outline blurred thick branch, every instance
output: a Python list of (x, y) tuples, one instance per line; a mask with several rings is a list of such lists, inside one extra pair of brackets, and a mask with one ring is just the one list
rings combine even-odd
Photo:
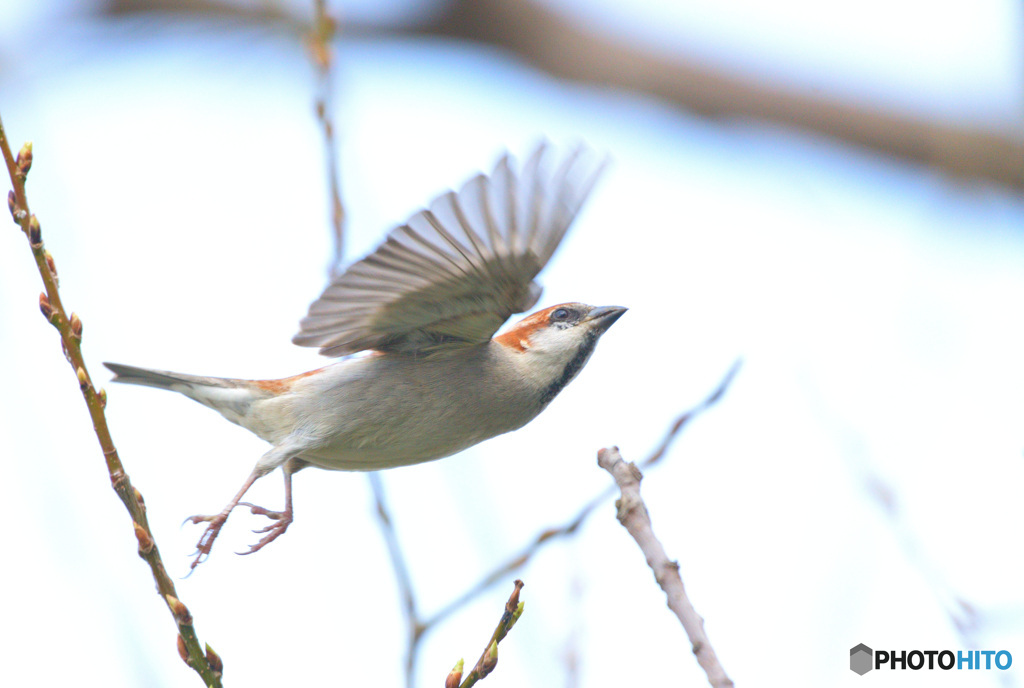
[(929, 166), (957, 178), (995, 181), (1018, 192), (1024, 191), (1024, 138), (1010, 131), (987, 131), (975, 127), (899, 113), (841, 97), (814, 93), (709, 66), (706, 61), (680, 53), (662, 54), (644, 46), (590, 30), (537, 0), (452, 0), (447, 13), (430, 28), (439, 33), (493, 44), (512, 50), (552, 74), (569, 79), (646, 92), (707, 117), (760, 120), (807, 131)]
[(710, 684), (715, 688), (732, 688), (733, 684), (724, 671), (704, 630), (704, 620), (694, 609), (686, 594), (680, 574), (678, 563), (669, 559), (663, 546), (654, 534), (649, 514), (640, 494), (641, 471), (636, 465), (623, 460), (617, 447), (601, 449), (598, 453), (598, 465), (612, 475), (621, 493), (621, 498), (616, 501), (617, 518), (637, 542), (655, 576), (656, 580), (667, 596), (668, 606), (678, 617), (688, 637), (697, 660), (706, 673)]
[[(403, 26), (360, 25), (346, 20), (346, 35), (417, 34), (438, 35), (503, 47), (558, 77), (651, 94), (682, 108), (713, 118), (734, 118), (768, 122), (831, 137), (839, 141), (929, 167), (963, 181), (990, 181), (1024, 193), (1024, 137), (1012, 130), (993, 130), (885, 109), (872, 104), (783, 85), (713, 67), (682, 50), (668, 54), (655, 51), (639, 43), (593, 31), (538, 0), (451, 0), (431, 17)], [(214, 0), (108, 0), (106, 12), (172, 11), (233, 16), (256, 22), (301, 27), (304, 22), (288, 14), (288, 6), (262, 3), (240, 4)]]
[(24, 185), (33, 160), (31, 143), (24, 144), (16, 159), (12, 153), (3, 124), (0, 120), (0, 148), (14, 189), (8, 193), (8, 205), (15, 222), (25, 234), (44, 285), (44, 292), (40, 294), (39, 305), (44, 317), (58, 331), (65, 357), (72, 367), (92, 421), (114, 490), (130, 514), (138, 544), (138, 554), (149, 564), (159, 594), (172, 613), (178, 628), (178, 651), (184, 661), (200, 675), (207, 686), (217, 688), (221, 686), (222, 663), (219, 657), (207, 644), (204, 652), (198, 641), (191, 613), (179, 599), (174, 585), (166, 571), (148, 523), (144, 501), (140, 492), (133, 487), (120, 459), (105, 418), (106, 393), (92, 384), (81, 349), (83, 322), (77, 314), (67, 315), (59, 291), (59, 282), (54, 259), (44, 247), (40, 223), (29, 207)]

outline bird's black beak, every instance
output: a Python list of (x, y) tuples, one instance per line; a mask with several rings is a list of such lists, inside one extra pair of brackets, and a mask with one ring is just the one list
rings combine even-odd
[(624, 307), (614, 306), (604, 306), (592, 308), (583, 321), (589, 323), (591, 328), (603, 333), (629, 309)]

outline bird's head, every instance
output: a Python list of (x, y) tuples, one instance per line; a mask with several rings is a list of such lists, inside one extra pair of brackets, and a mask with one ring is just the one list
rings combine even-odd
[(543, 404), (549, 402), (579, 373), (591, 356), (598, 340), (627, 309), (623, 307), (611, 306), (596, 307), (581, 303), (564, 303), (547, 308), (527, 316), (501, 335), (495, 337), (495, 341), (522, 357), (522, 370), (543, 388)]

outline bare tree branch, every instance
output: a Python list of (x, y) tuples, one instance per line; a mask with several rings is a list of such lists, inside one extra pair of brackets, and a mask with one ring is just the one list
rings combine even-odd
[[(561, 525), (548, 528), (537, 535), (534, 540), (517, 553), (485, 575), (474, 585), (426, 619), (420, 616), (412, 584), (412, 579), (393, 524), (388, 507), (381, 474), (370, 472), (368, 476), (374, 497), (378, 522), (385, 540), (404, 607), (408, 631), (405, 667), (406, 687), (412, 688), (420, 645), (428, 632), (491, 588), (525, 566), (539, 550), (551, 542), (574, 535), (594, 510), (614, 495), (616, 487), (610, 486), (584, 504), (572, 519)], [(739, 370), (742, 361), (737, 360), (710, 394), (695, 406), (675, 418), (665, 436), (654, 451), (641, 465), (645, 467), (661, 461), (676, 438), (691, 421), (721, 400)]]
[[(522, 568), (547, 544), (574, 535), (594, 510), (614, 495), (616, 487), (610, 486), (590, 500), (566, 523), (545, 529), (520, 551), (485, 575), (474, 585), (425, 620), (419, 616), (409, 573), (386, 503), (382, 481), (378, 473), (369, 473), (369, 477), (373, 490), (380, 526), (386, 542), (404, 604), (409, 632), (406, 656), (406, 685), (411, 688), (420, 644), (423, 638), (429, 631), (495, 585)], [(710, 394), (697, 405), (681, 414), (672, 422), (667, 433), (656, 449), (641, 465), (646, 467), (661, 461), (673, 442), (690, 421), (709, 409), (722, 399), (740, 367), (741, 361), (737, 360)]]
[(713, 67), (700, 57), (656, 52), (640, 44), (590, 30), (542, 2), (534, 0), (452, 0), (447, 13), (421, 30), (497, 45), (517, 53), (552, 74), (570, 79), (645, 92), (707, 117), (760, 120), (822, 134), (837, 140), (929, 166), (957, 178), (993, 181), (1019, 192), (1024, 191), (1024, 140), (1018, 132), (993, 130), (888, 110), (849, 99), (812, 92)]
[[(840, 440), (841, 454), (847, 464), (854, 481), (860, 484), (869, 500), (875, 503), (888, 523), (892, 533), (908, 560), (919, 572), (965, 648), (980, 649), (985, 645), (982, 639), (985, 633), (991, 633), (993, 622), (983, 609), (963, 596), (942, 569), (928, 554), (914, 529), (902, 503), (899, 489), (869, 461), (864, 448), (867, 442), (861, 429), (853, 426), (835, 410), (816, 385), (805, 383), (804, 390), (811, 400), (818, 424)], [(1003, 683), (1008, 686), (1017, 684), (1008, 677), (1004, 677)]]
[(707, 675), (710, 685), (716, 688), (732, 688), (733, 684), (724, 671), (704, 630), (704, 620), (694, 609), (686, 594), (680, 574), (678, 563), (669, 559), (661, 543), (654, 534), (649, 514), (640, 494), (640, 482), (643, 474), (635, 464), (623, 460), (617, 447), (601, 449), (598, 453), (598, 465), (612, 475), (621, 493), (621, 498), (616, 501), (617, 518), (636, 541), (655, 575), (656, 580), (667, 596), (669, 607), (679, 619), (690, 641), (694, 654)]
[[(432, 627), (508, 576), (524, 567), (538, 551), (548, 544), (562, 538), (572, 536), (593, 512), (598, 507), (615, 494), (615, 488), (610, 486), (590, 500), (569, 520), (563, 524), (545, 529), (517, 554), (513, 556), (484, 576), (472, 587), (423, 622), (424, 630)], [(668, 431), (655, 451), (640, 464), (643, 468), (661, 461), (674, 441), (689, 422), (709, 409), (722, 398), (733, 380), (741, 365), (741, 361), (737, 360), (725, 375), (712, 393), (694, 407), (679, 415), (671, 424)]]
[(655, 451), (640, 464), (644, 468), (654, 465), (664, 457), (678, 435), (692, 420), (718, 402), (732, 383), (742, 364), (742, 359), (737, 359), (722, 379), (714, 391), (696, 406), (682, 413), (674, 420), (664, 438)]
[(340, 190), (340, 177), (334, 133), (332, 100), (332, 68), (334, 56), (331, 43), (337, 31), (337, 21), (327, 13), (326, 0), (315, 0), (315, 18), (312, 30), (308, 35), (308, 45), (310, 54), (317, 71), (318, 93), (315, 106), (317, 116), (323, 135), (331, 208), (331, 223), (334, 246), (334, 252), (328, 271), (332, 278), (342, 273), (344, 259), (344, 227), (346, 216)]
[(220, 688), (223, 667), (220, 658), (207, 644), (204, 651), (198, 640), (191, 613), (178, 597), (174, 584), (167, 574), (149, 524), (142, 495), (131, 483), (114, 444), (105, 415), (106, 391), (94, 388), (81, 349), (83, 326), (81, 318), (75, 312), (68, 316), (59, 293), (59, 282), (54, 259), (44, 247), (40, 224), (36, 216), (30, 212), (25, 189), (25, 181), (32, 164), (32, 147), (30, 143), (24, 144), (16, 159), (12, 153), (3, 124), (0, 120), (0, 147), (13, 187), (8, 196), (8, 206), (14, 219), (26, 236), (45, 288), (39, 299), (40, 308), (45, 318), (58, 331), (65, 356), (75, 374), (101, 448), (113, 488), (131, 516), (138, 545), (138, 553), (149, 565), (159, 594), (174, 618), (178, 629), (177, 643), (180, 656), (211, 688)]
[[(524, 585), (523, 581), (516, 579), (514, 583), (515, 589), (506, 603), (504, 611), (495, 630), (477, 663), (458, 688), (469, 688), (490, 674), (496, 666), (498, 659), (498, 645), (505, 637), (521, 616), (524, 609), (524, 603), (519, 601), (520, 591)], [(461, 659), (456, 668), (461, 669)]]
[[(432, 34), (504, 47), (557, 77), (649, 94), (708, 118), (734, 118), (768, 122), (827, 136), (838, 141), (933, 168), (960, 181), (992, 181), (1019, 193), (1024, 192), (1024, 137), (1011, 129), (996, 129), (906, 113), (842, 97), (765, 81), (752, 75), (715, 68), (695, 54), (657, 52), (641, 44), (591, 30), (566, 15), (536, 0), (452, 0), (445, 10), (413, 26), (346, 25), (348, 35), (380, 35), (384, 33)], [(182, 11), (200, 15), (227, 15), (260, 23), (274, 23), (292, 28), (299, 22), (283, 5), (256, 3), (243, 5), (216, 0), (107, 0), (105, 11), (112, 14), (125, 13)]]
[(412, 688), (414, 684), (415, 667), (421, 640), (432, 624), (423, 622), (419, 615), (411, 575), (388, 509), (382, 479), (379, 472), (369, 472), (367, 476), (372, 490), (382, 536), (385, 541), (402, 600), (408, 631), (405, 666), (405, 686)]
[[(379, 525), (386, 544), (403, 604), (408, 630), (405, 664), (405, 683), (408, 688), (413, 686), (417, 659), (422, 639), (429, 630), (495, 584), (526, 564), (535, 552), (545, 543), (558, 538), (571, 536), (595, 508), (613, 494), (612, 487), (588, 502), (572, 521), (559, 528), (546, 530), (521, 554), (493, 571), (475, 586), (425, 621), (420, 617), (409, 569), (387, 505), (382, 477), (377, 473), (369, 473), (368, 477), (374, 498)], [(333, 59), (330, 43), (337, 29), (336, 21), (327, 14), (325, 0), (315, 0), (315, 18), (313, 31), (309, 34), (309, 48), (318, 73), (317, 117), (321, 125), (328, 168), (328, 179), (332, 202), (332, 224), (335, 252), (330, 269), (332, 278), (341, 271), (344, 259), (344, 210), (339, 187), (339, 177), (330, 108), (331, 93), (330, 72)], [(731, 381), (739, 365), (738, 361), (712, 394), (699, 405), (676, 419), (657, 450), (647, 461), (653, 463), (662, 458), (676, 436), (692, 418), (717, 401)], [(490, 649), (490, 645), (463, 685), (471, 685), (491, 669), (481, 673)], [(494, 659), (496, 663), (497, 641), (493, 640)], [(461, 677), (461, 659), (456, 668)], [(517, 580), (516, 597), (521, 583)]]

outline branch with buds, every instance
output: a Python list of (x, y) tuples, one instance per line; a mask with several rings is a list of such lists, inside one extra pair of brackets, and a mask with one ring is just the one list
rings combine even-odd
[(514, 580), (515, 589), (506, 603), (504, 611), (490, 640), (477, 663), (463, 681), (464, 659), (459, 660), (446, 679), (445, 688), (468, 688), (484, 678), (492, 672), (496, 666), (498, 659), (498, 645), (505, 637), (521, 616), (524, 609), (524, 603), (519, 601), (519, 594), (524, 585), (523, 580)]
[(220, 688), (223, 667), (220, 658), (208, 645), (200, 646), (189, 610), (179, 600), (173, 583), (166, 571), (148, 523), (144, 501), (140, 492), (132, 485), (120, 459), (105, 418), (106, 392), (93, 386), (81, 349), (83, 322), (75, 312), (68, 316), (59, 293), (59, 282), (54, 257), (44, 248), (40, 222), (30, 211), (24, 184), (33, 162), (32, 144), (26, 143), (15, 158), (12, 153), (3, 124), (0, 120), (0, 147), (13, 187), (8, 194), (8, 206), (13, 218), (27, 238), (44, 286), (39, 298), (39, 307), (44, 317), (59, 333), (64, 354), (71, 366), (88, 409), (107, 467), (113, 488), (131, 516), (139, 554), (149, 565), (159, 593), (169, 607), (178, 627), (178, 651), (184, 661), (199, 674), (207, 687)]
[(726, 674), (704, 630), (704, 620), (694, 609), (686, 594), (680, 574), (678, 563), (669, 559), (663, 546), (654, 534), (649, 514), (640, 493), (641, 470), (633, 463), (624, 461), (616, 447), (601, 449), (598, 453), (598, 465), (612, 475), (621, 492), (621, 498), (616, 500), (617, 518), (639, 545), (660, 586), (666, 594), (669, 608), (677, 615), (691, 643), (693, 652), (714, 688), (732, 688), (733, 682)]
[[(373, 493), (379, 525), (387, 547), (403, 601), (408, 630), (405, 667), (406, 685), (411, 687), (420, 645), (429, 631), (482, 594), (523, 567), (544, 547), (562, 539), (572, 537), (595, 510), (615, 494), (616, 487), (610, 486), (585, 503), (575, 515), (565, 523), (544, 529), (521, 551), (486, 574), (474, 585), (428, 618), (421, 618), (411, 581), (412, 577), (397, 536), (387, 503), (381, 473), (369, 473), (368, 477)], [(699, 403), (675, 418), (655, 451), (639, 465), (644, 468), (660, 462), (681, 432), (690, 422), (720, 401), (740, 368), (741, 362), (737, 360), (727, 372), (713, 391)]]

